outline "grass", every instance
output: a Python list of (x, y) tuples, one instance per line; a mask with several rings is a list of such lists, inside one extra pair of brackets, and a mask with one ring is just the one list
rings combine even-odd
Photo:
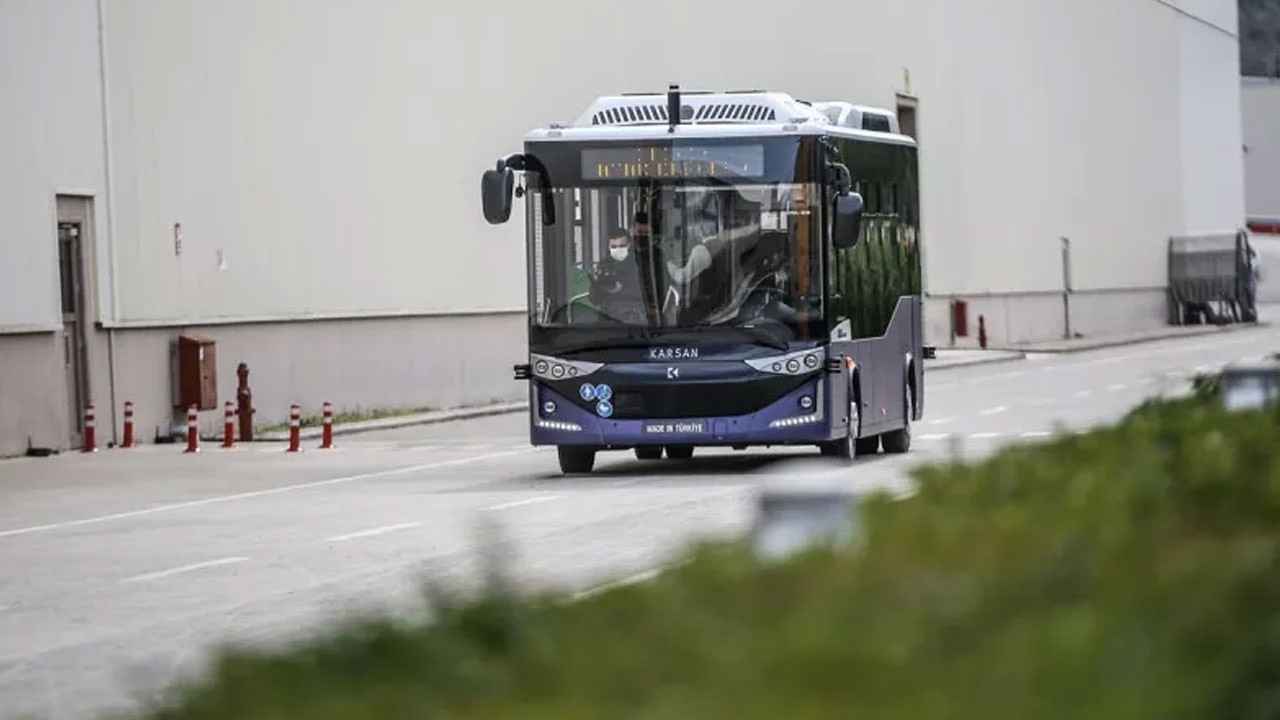
[(940, 464), (917, 471), (918, 493), (904, 500), (873, 497), (861, 509), (862, 536), (855, 549), (820, 548), (778, 564), (758, 561), (744, 543), (717, 543), (694, 548), (687, 562), (656, 580), (568, 603), (562, 594), (524, 595), (499, 582), (478, 598), (434, 590), (420, 619), (358, 618), (295, 646), (265, 652), (227, 649), (207, 673), (133, 716), (150, 720), (267, 719), (371, 720), (375, 718), (688, 719), (698, 718), (1057, 719), (1275, 718), (1280, 710), (1280, 409), (1228, 415), (1205, 396), (1148, 403), (1111, 428), (1004, 451), (984, 462)]

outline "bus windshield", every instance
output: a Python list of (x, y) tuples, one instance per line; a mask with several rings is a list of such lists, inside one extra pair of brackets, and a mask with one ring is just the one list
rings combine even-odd
[(531, 258), (532, 324), (544, 327), (595, 327), (700, 328), (731, 325), (776, 326), (776, 335), (785, 340), (812, 337), (811, 325), (823, 319), (817, 190), (809, 184), (729, 185), (706, 179), (644, 185), (640, 184), (535, 190), (527, 205), (539, 216), (544, 205), (537, 193), (552, 193), (556, 220), (548, 226), (537, 216), (530, 221), (534, 239)]

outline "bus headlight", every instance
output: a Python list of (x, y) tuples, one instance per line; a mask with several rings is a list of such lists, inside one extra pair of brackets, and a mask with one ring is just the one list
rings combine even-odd
[(549, 415), (554, 415), (558, 408), (554, 401), (548, 400), (543, 405), (543, 410), (544, 414)]
[(776, 356), (764, 358), (755, 358), (744, 361), (757, 371), (779, 375), (800, 375), (814, 372), (820, 370), (825, 358), (825, 352), (821, 350), (808, 350), (791, 353), (783, 356)]
[(810, 395), (805, 395), (800, 398), (799, 403), (800, 407), (804, 410), (809, 410), (813, 408), (814, 404), (814, 400)]

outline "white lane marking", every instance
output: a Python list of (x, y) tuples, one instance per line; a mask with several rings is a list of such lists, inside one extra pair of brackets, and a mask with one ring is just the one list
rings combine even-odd
[(926, 422), (927, 425), (936, 426), (946, 425), (950, 424), (954, 422), (954, 418), (941, 418), (939, 419), (931, 420)]
[(493, 511), (510, 509), (553, 501), (558, 499), (562, 496), (556, 495), (542, 496), (504, 503), (488, 507), (486, 510)]
[(241, 563), (249, 561), (248, 557), (229, 557), (225, 558), (187, 565), (156, 572), (149, 573), (133, 576), (120, 581), (122, 583), (133, 583), (157, 580), (181, 574), (205, 569)]
[(1009, 406), (999, 406), (987, 409), (980, 412), (980, 415), (989, 416), (1004, 413), (1009, 410)]
[(1031, 439), (1048, 438), (1052, 437), (1052, 432), (1041, 431), (1037, 432), (1023, 432), (1020, 437), (1024, 439)]
[(455, 447), (454, 449), (461, 451), (477, 451), (494, 449), (490, 445), (478, 444), (469, 444)]
[(268, 496), (309, 489), (448, 467), (530, 453), (536, 449), (528, 448), (518, 451), (502, 452), (361, 474), (215, 497), (156, 506), (139, 510), (123, 512), (57, 523), (0, 531), (0, 538), (30, 534), (143, 516), (222, 503)]
[(994, 439), (1002, 437), (1004, 433), (977, 433), (969, 436), (969, 438), (975, 440)]
[(1142, 377), (1138, 382), (1142, 384), (1154, 384), (1158, 382), (1157, 378), (1151, 377)]
[(571, 596), (573, 600), (583, 600), (612, 590), (653, 580), (673, 566), (664, 566), (634, 574), (618, 580), (601, 584), (576, 593)]
[(1108, 385), (1107, 390), (1110, 392), (1117, 392), (1125, 390), (1128, 388), (1128, 385), (1120, 383)]
[(372, 537), (413, 528), (418, 527), (422, 524), (415, 522), (413, 523), (404, 523), (374, 528), (329, 538), (327, 542), (342, 542), (356, 539)]
[(1082, 399), (1087, 398), (1092, 396), (1093, 392), (1088, 390), (1082, 390), (1074, 393), (1073, 397)]
[(919, 436), (919, 439), (923, 441), (933, 441), (945, 439), (951, 436), (947, 434), (928, 434)]
[(1019, 370), (1021, 371), (1010, 372), (1001, 374), (993, 377), (1001, 379), (1014, 378), (1027, 376), (1031, 374), (1031, 370)]

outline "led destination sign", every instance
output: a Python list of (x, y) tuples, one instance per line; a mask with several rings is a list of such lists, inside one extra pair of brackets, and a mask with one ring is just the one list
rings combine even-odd
[(682, 178), (762, 178), (765, 174), (764, 144), (717, 145), (642, 146), (583, 149), (582, 154), (582, 176), (584, 180), (677, 179)]

